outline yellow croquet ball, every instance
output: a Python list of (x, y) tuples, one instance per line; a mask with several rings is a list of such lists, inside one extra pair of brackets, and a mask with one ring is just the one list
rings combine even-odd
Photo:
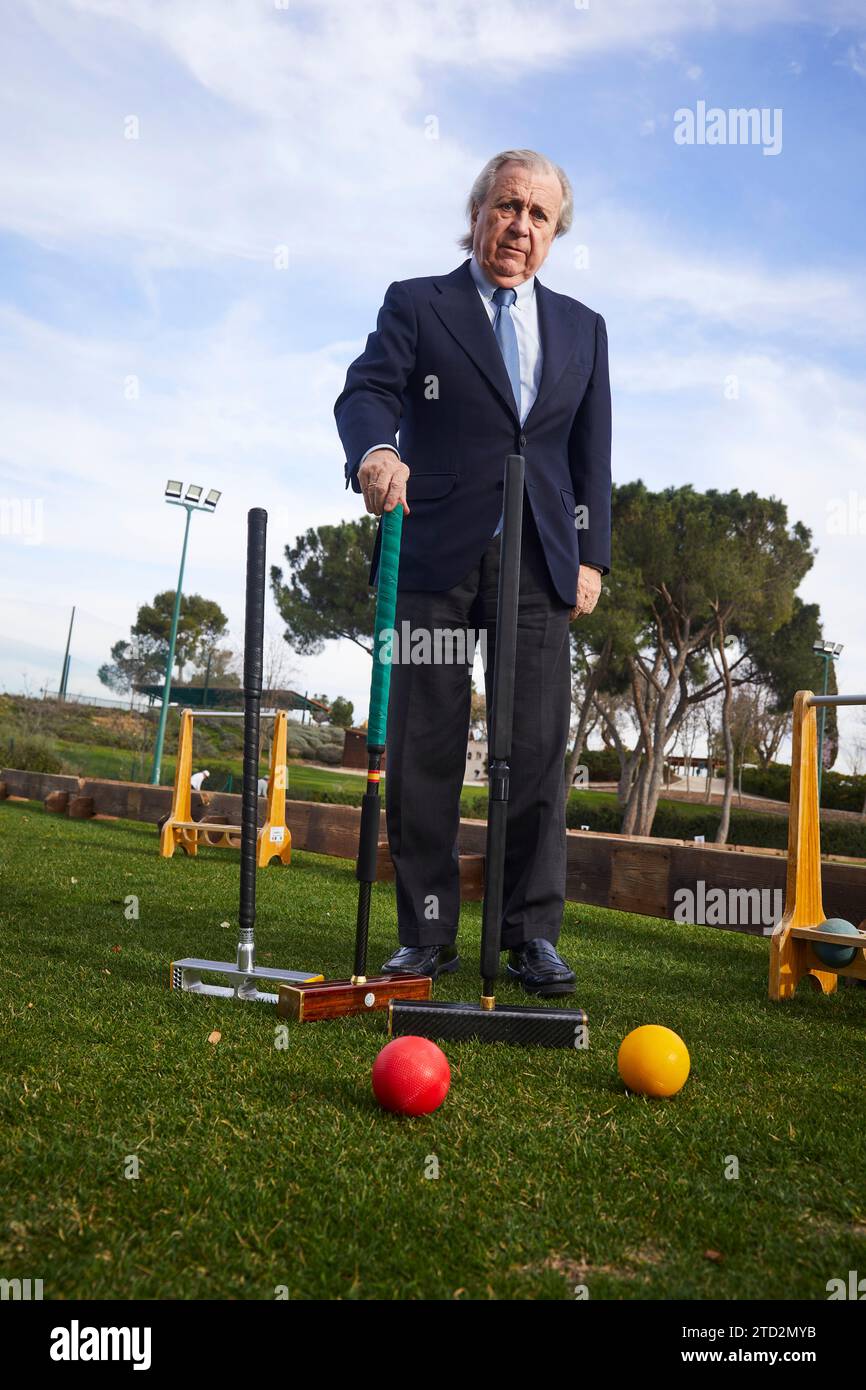
[(679, 1092), (687, 1080), (690, 1069), (689, 1052), (683, 1040), (669, 1028), (656, 1025), (644, 1025), (633, 1030), (622, 1041), (618, 1055), (618, 1069), (623, 1082), (630, 1091), (656, 1097), (669, 1097)]

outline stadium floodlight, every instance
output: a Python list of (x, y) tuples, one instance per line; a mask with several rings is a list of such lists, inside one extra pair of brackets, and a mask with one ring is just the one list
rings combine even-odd
[(184, 571), (191, 518), (195, 510), (212, 514), (221, 495), (220, 491), (212, 489), (208, 491), (205, 500), (201, 501), (204, 488), (196, 484), (187, 485), (185, 496), (183, 482), (178, 480), (167, 480), (164, 499), (169, 504), (183, 507), (186, 513), (185, 524), (178, 580), (175, 590), (161, 707), (156, 737), (154, 755), (151, 773), (151, 784), (160, 785), (161, 764), (168, 710), (171, 698), (171, 684), (182, 595)]

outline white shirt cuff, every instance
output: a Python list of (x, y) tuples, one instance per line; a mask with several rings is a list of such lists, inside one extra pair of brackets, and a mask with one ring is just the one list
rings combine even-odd
[(385, 443), (375, 445), (366, 451), (361, 458), (358, 465), (359, 468), (370, 454), (380, 449), (388, 449), (395, 453), (399, 460), (400, 456), (399, 451), (392, 445)]

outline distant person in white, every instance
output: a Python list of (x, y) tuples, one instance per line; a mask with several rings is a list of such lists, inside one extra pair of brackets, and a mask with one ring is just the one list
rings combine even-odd
[(208, 770), (203, 770), (192, 775), (191, 780), (192, 791), (201, 792), (205, 780), (209, 778), (210, 774)]
[(257, 794), (259, 798), (267, 796), (268, 786), (268, 778), (259, 778), (257, 784)]

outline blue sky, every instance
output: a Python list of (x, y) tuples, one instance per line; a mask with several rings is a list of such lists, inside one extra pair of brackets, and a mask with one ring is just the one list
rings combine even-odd
[[(780, 496), (813, 531), (819, 554), (802, 594), (823, 607), (826, 635), (846, 643), (838, 678), (846, 690), (866, 688), (861, 590), (866, 544), (866, 278), (863, 255), (866, 73), (866, 2), (810, 5), (792, 0), (613, 1), (520, 0), (287, 0), (32, 0), (7, 10), (0, 90), (5, 137), (0, 152), (0, 388), (5, 426), (0, 441), (0, 494), (10, 518), (1, 537), (0, 688), (56, 686), (71, 603), (82, 610), (73, 648), (72, 689), (100, 690), (94, 672), (146, 599), (175, 583), (181, 515), (161, 502), (165, 477), (176, 476), (223, 489), (218, 514), (194, 519), (186, 586), (220, 601), (240, 642), (244, 517), (251, 504), (269, 508), (271, 561), (307, 526), (359, 514), (359, 499), (345, 492), (331, 407), (391, 279), (446, 271), (459, 263), (466, 191), (490, 154), (515, 144), (541, 149), (565, 167), (575, 187), (575, 229), (555, 246), (539, 278), (605, 314), (611, 343), (616, 479), (754, 489)], [(680, 146), (672, 138), (677, 109), (707, 107), (781, 109), (782, 149), (773, 157), (756, 145)], [(293, 658), (295, 684), (366, 702), (367, 659), (344, 643), (313, 659)], [(827, 523), (834, 505), (854, 491), (853, 522), (841, 536)], [(14, 525), (15, 510), (40, 503), (39, 524)], [(275, 248), (288, 247), (288, 270), (275, 268)], [(576, 247), (587, 247), (588, 267), (575, 265)], [(859, 737), (856, 713), (842, 727)]]

